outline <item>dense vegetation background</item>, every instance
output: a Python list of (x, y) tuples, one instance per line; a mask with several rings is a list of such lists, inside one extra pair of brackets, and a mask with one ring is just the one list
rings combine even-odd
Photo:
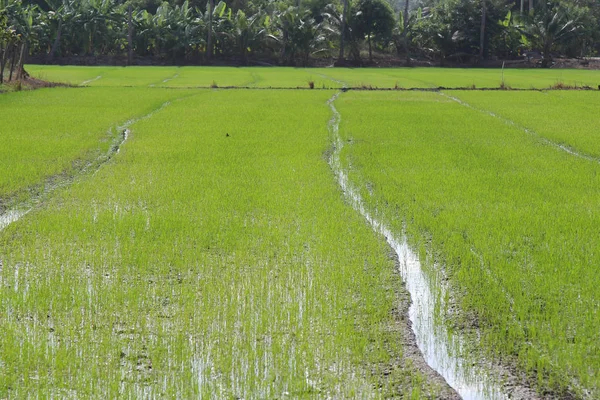
[(374, 55), (400, 60), (428, 60), (441, 64), (448, 62), (477, 63), (483, 60), (514, 59), (531, 50), (545, 67), (557, 54), (572, 57), (595, 56), (600, 48), (600, 0), (239, 0), (173, 0), (169, 1), (151, 0), (0, 0), (0, 52), (2, 72), (13, 69), (29, 56), (45, 62), (88, 56), (109, 56), (133, 63), (149, 60), (153, 62), (198, 64), (214, 62), (244, 64), (263, 62), (282, 65), (306, 65), (321, 59), (344, 59), (354, 63), (369, 63)]

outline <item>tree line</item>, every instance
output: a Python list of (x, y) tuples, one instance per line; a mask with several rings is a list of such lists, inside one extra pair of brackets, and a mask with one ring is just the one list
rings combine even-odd
[(402, 59), (425, 59), (440, 63), (451, 61), (475, 63), (488, 59), (514, 59), (529, 51), (538, 51), (543, 65), (549, 65), (556, 54), (572, 57), (595, 56), (600, 48), (600, 0), (219, 0), (178, 0), (161, 2), (157, 0), (0, 0), (0, 79), (21, 74), (19, 66), (31, 55), (51, 62), (58, 58), (88, 56), (106, 56), (125, 57), (133, 64), (136, 58), (145, 57), (172, 63), (197, 63), (226, 62), (241, 64), (260, 61), (284, 65), (307, 65), (316, 58), (347, 60), (356, 63), (372, 61), (374, 53)]

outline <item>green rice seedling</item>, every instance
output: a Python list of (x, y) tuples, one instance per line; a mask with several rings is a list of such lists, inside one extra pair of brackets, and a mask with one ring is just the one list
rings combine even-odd
[(542, 89), (551, 88), (558, 80), (568, 86), (584, 86), (597, 87), (599, 79), (597, 71), (559, 69), (561, 70), (519, 69), (503, 69), (417, 68), (312, 68), (266, 67), (181, 67), (65, 67), (28, 65), (27, 69), (32, 76), (51, 81), (66, 82), (76, 85), (103, 86), (148, 86), (202, 88), (208, 88), (213, 81), (218, 81), (221, 87), (254, 87), (291, 88), (304, 87), (307, 81), (314, 80), (316, 86), (329, 88), (354, 87), (371, 87), (392, 89), (396, 86), (406, 88), (468, 88), (474, 85), (479, 88), (498, 88), (502, 83), (513, 88), (527, 89), (531, 88)]
[(29, 196), (24, 190), (33, 188), (37, 191), (44, 191), (44, 186), (53, 185), (62, 178), (66, 178), (108, 152), (118, 133), (115, 129), (130, 119), (144, 115), (157, 108), (166, 101), (180, 95), (180, 92), (166, 91), (145, 92), (142, 97), (140, 90), (110, 89), (80, 89), (55, 88), (0, 95), (0, 107), (3, 112), (0, 153), (0, 199), (5, 201), (18, 195)]
[[(329, 145), (327, 126), (331, 114), (325, 103), (332, 93), (325, 91), (236, 91), (206, 90), (166, 106), (152, 116), (131, 126), (131, 136), (118, 153), (95, 173), (84, 175), (69, 187), (57, 192), (46, 204), (0, 232), (0, 397), (181, 398), (199, 397), (222, 398), (325, 398), (437, 397), (440, 389), (433, 386), (403, 354), (403, 340), (397, 308), (404, 294), (387, 247), (345, 201), (323, 156)], [(164, 91), (124, 89), (143, 99)]]
[(76, 86), (80, 85), (85, 82), (90, 82), (100, 76), (104, 76), (105, 72), (116, 67), (91, 67), (69, 66), (32, 65), (27, 65), (25, 68), (28, 73), (33, 77), (47, 81), (64, 83)]
[[(598, 238), (600, 222), (600, 164), (574, 156), (494, 116), (466, 107), (438, 93), (394, 92), (348, 92), (339, 98), (336, 105), (342, 117), (340, 132), (347, 144), (341, 156), (354, 185), (361, 188), (361, 195), (371, 212), (375, 212), (399, 234), (405, 232), (422, 259), (429, 260), (428, 270), (438, 271), (442, 268), (451, 289), (450, 308), (443, 311), (455, 329), (467, 332), (477, 329), (476, 347), (488, 358), (510, 360), (543, 393), (553, 390), (556, 396), (597, 397), (600, 393), (600, 354), (598, 345), (600, 288)], [(560, 104), (567, 118), (591, 118), (584, 110), (578, 110), (580, 102), (594, 103), (597, 93), (566, 93), (554, 94), (501, 92), (481, 94), (460, 93), (461, 99), (497, 106), (521, 116), (516, 110), (535, 99), (535, 108), (552, 110)], [(582, 130), (573, 137), (583, 137), (585, 129), (582, 122), (574, 126)], [(542, 119), (530, 112), (532, 123), (541, 123)], [(593, 125), (588, 125), (588, 136), (594, 137)], [(550, 116), (549, 121), (559, 120), (560, 116)], [(551, 135), (540, 128), (540, 135)], [(512, 100), (518, 105), (505, 106)]]
[(600, 96), (599, 92), (579, 91), (550, 91), (546, 92), (514, 93), (453, 92), (451, 95), (483, 113), (492, 113), (505, 123), (514, 124), (524, 130), (564, 147), (564, 150), (576, 152), (600, 159), (600, 123), (595, 116), (596, 112), (600, 106)]

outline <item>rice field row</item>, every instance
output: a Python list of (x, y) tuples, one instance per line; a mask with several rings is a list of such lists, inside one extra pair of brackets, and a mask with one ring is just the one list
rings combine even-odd
[[(564, 114), (546, 113), (522, 122), (536, 127), (538, 135), (531, 135), (495, 116), (468, 108), (438, 93), (402, 93), (348, 92), (336, 103), (342, 116), (341, 135), (349, 144), (342, 155), (352, 181), (361, 188), (364, 200), (399, 234), (405, 232), (423, 260), (427, 260), (430, 269), (439, 274), (442, 265), (453, 291), (448, 303), (460, 307), (446, 310), (456, 329), (477, 328), (481, 336), (480, 345), (489, 356), (514, 362), (536, 382), (542, 392), (549, 390), (593, 398), (600, 393), (600, 363), (599, 272), (594, 266), (600, 263), (597, 239), (599, 234), (600, 164), (573, 155), (544, 141), (544, 137), (555, 139)], [(536, 97), (550, 108), (557, 99), (569, 99), (562, 106), (573, 104), (565, 113), (570, 120), (582, 120), (573, 131), (561, 131), (560, 137), (579, 146), (585, 124), (592, 127), (596, 116), (576, 106), (583, 103), (600, 105), (598, 96), (570, 92)], [(529, 93), (511, 94), (512, 105), (508, 107), (505, 93), (463, 92), (455, 96), (487, 109), (500, 109), (508, 115), (525, 118), (522, 105), (533, 96)], [(590, 143), (596, 132), (587, 131)], [(542, 118), (550, 128), (544, 128)]]
[(500, 92), (492, 96), (486, 96), (479, 93), (462, 92), (450, 94), (465, 104), (483, 113), (491, 113), (506, 123), (513, 124), (532, 135), (543, 137), (562, 147), (567, 151), (571, 151), (585, 157), (600, 159), (600, 119), (597, 115), (600, 102), (600, 93), (592, 92), (584, 94), (566, 91), (549, 91), (547, 92), (537, 92), (521, 93), (516, 96)]
[(106, 154), (120, 134), (117, 128), (133, 118), (147, 114), (169, 100), (182, 95), (178, 92), (168, 91), (143, 91), (139, 89), (102, 88), (92, 91), (58, 88), (37, 93), (29, 91), (0, 95), (0, 107), (3, 116), (0, 128), (0, 211), (2, 211), (2, 203), (18, 197), (31, 196), (30, 192), (24, 193), (27, 188), (39, 193), (45, 190), (44, 186), (52, 186), (59, 177), (67, 177)]
[[(330, 115), (325, 103), (331, 93), (289, 92), (252, 93), (198, 91), (133, 125), (130, 137), (116, 156), (98, 170), (55, 194), (46, 204), (0, 232), (0, 397), (122, 398), (189, 397), (231, 398), (320, 397), (380, 398), (400, 394), (408, 397), (437, 396), (443, 389), (431, 384), (403, 353), (403, 336), (395, 309), (400, 306), (401, 284), (385, 246), (343, 201), (323, 156), (329, 145), (326, 125)], [(299, 107), (311, 115), (310, 119), (296, 112)], [(100, 89), (84, 89), (92, 95)], [(42, 90), (33, 95), (47, 96)]]
[(508, 87), (527, 89), (534, 88), (541, 89), (550, 87), (559, 83), (571, 86), (589, 86), (596, 89), (600, 83), (599, 71), (577, 70), (504, 69), (486, 69), (392, 68), (365, 69), (329, 68), (242, 67), (238, 68), (224, 67), (71, 67), (31, 65), (26, 68), (32, 76), (49, 81), (63, 82), (75, 85), (116, 87), (127, 86), (189, 88), (198, 87), (207, 88), (213, 86), (225, 87), (278, 88), (309, 88), (309, 82), (313, 83), (315, 88), (340, 88), (345, 85), (352, 87), (395, 88), (473, 87), (482, 88), (497, 88), (503, 83)]

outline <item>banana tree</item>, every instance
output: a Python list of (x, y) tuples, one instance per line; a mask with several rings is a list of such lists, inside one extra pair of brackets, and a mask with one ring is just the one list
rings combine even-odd
[(238, 10), (235, 16), (234, 23), (235, 31), (235, 37), (242, 62), (247, 65), (248, 61), (248, 53), (260, 45), (266, 36), (270, 20), (270, 18), (261, 11), (248, 17), (242, 10)]
[(0, 3), (0, 17), (3, 21), (0, 27), (2, 31), (0, 34), (0, 48), (3, 48), (0, 72), (3, 82), (5, 68), (10, 60), (9, 80), (13, 80), (13, 75), (16, 71), (16, 79), (20, 80), (24, 71), (23, 67), (29, 48), (29, 44), (35, 44), (39, 37), (39, 26), (34, 23), (34, 16), (37, 17), (37, 6), (28, 5), (23, 7), (21, 1), (11, 0), (2, 0)]
[(46, 4), (50, 10), (46, 13), (43, 13), (39, 16), (44, 19), (43, 23), (46, 30), (45, 36), (52, 41), (48, 55), (48, 59), (53, 59), (60, 51), (62, 37), (65, 26), (69, 26), (73, 24), (74, 17), (77, 15), (76, 10), (76, 5), (75, 0), (46, 0)]
[(277, 29), (277, 34), (273, 34), (267, 35), (282, 45), (281, 57), (287, 64), (294, 64), (297, 56), (301, 56), (302, 64), (307, 66), (310, 55), (317, 54), (329, 50), (329, 42), (328, 37), (335, 32), (329, 24), (328, 20), (324, 19), (319, 23), (311, 16), (309, 11), (304, 11), (297, 7), (293, 6), (274, 14), (274, 23)]
[(136, 34), (136, 47), (141, 54), (148, 53), (158, 56), (168, 56), (175, 60), (183, 57), (187, 58), (204, 43), (203, 34), (204, 24), (201, 18), (194, 17), (193, 9), (189, 5), (187, 0), (181, 6), (173, 6), (166, 2), (159, 6), (154, 15), (146, 11), (137, 12), (134, 16)]
[(261, 46), (268, 32), (271, 19), (262, 9), (253, 14), (247, 15), (243, 10), (239, 9), (234, 13), (232, 8), (229, 8), (224, 2), (220, 2), (215, 8), (215, 14), (213, 17), (213, 33), (217, 40), (218, 47), (222, 52), (228, 48), (233, 48), (243, 64), (248, 64), (248, 54)]
[(20, 38), (15, 29), (10, 23), (9, 16), (9, 6), (12, 7), (15, 5), (9, 3), (7, 0), (0, 0), (0, 84), (4, 83), (4, 73), (6, 65), (9, 61), (9, 57), (14, 51), (16, 43), (20, 40)]
[(124, 30), (126, 18), (125, 11), (122, 7), (113, 0), (83, 0), (76, 3), (78, 7), (74, 17), (73, 24), (71, 28), (71, 37), (74, 41), (83, 38), (82, 49), (87, 54), (93, 54), (97, 52), (103, 54), (107, 53), (119, 46), (115, 43), (121, 41), (125, 41), (125, 34)]

